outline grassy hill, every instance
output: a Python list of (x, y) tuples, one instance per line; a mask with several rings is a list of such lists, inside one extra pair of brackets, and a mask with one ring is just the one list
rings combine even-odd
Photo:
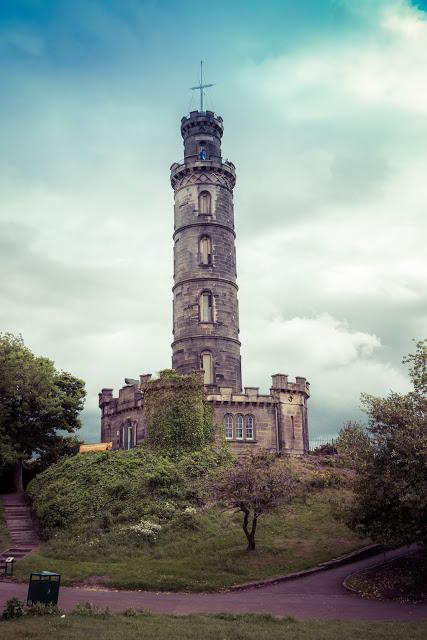
[(170, 459), (144, 447), (130, 451), (92, 453), (65, 459), (33, 480), (28, 489), (34, 500), (34, 508), (50, 538), (42, 547), (18, 563), (17, 575), (26, 580), (31, 570), (48, 570), (61, 572), (63, 583), (101, 584), (125, 588), (167, 590), (213, 590), (239, 583), (286, 573), (312, 566), (365, 544), (343, 524), (333, 519), (331, 501), (346, 499), (346, 470), (325, 468), (317, 461), (292, 462), (308, 491), (291, 506), (262, 517), (259, 522), (256, 552), (247, 552), (241, 525), (241, 515), (222, 511), (220, 506), (212, 502), (209, 493), (209, 477), (219, 466), (229, 463), (229, 453), (207, 449)]

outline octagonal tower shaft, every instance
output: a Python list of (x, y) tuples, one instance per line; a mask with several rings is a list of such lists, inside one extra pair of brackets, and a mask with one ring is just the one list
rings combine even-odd
[(205, 385), (210, 388), (221, 387), (230, 387), (236, 392), (241, 392), (241, 368), (237, 293), (233, 193), (235, 182), (235, 168), (231, 162), (223, 161), (221, 155), (221, 140), (223, 132), (223, 119), (209, 111), (201, 112), (195, 110), (181, 120), (181, 132), (184, 142), (184, 159), (182, 163), (174, 163), (171, 168), (171, 183), (174, 190), (175, 206), (174, 251), (173, 322), (172, 367), (181, 373), (189, 373), (197, 369), (204, 369)]

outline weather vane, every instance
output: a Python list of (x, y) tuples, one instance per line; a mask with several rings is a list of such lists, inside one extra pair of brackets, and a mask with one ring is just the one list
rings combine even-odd
[(203, 84), (203, 61), (200, 61), (200, 84), (197, 86), (191, 87), (191, 90), (199, 90), (200, 92), (200, 111), (203, 112), (203, 105), (204, 89), (207, 88), (214, 86), (214, 84)]

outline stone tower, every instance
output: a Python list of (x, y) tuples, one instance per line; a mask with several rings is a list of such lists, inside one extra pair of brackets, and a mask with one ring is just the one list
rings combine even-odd
[(172, 365), (178, 372), (187, 373), (203, 368), (205, 385), (213, 391), (220, 387), (228, 387), (238, 394), (241, 390), (241, 369), (236, 272), (236, 262), (233, 199), (233, 190), (235, 183), (235, 166), (230, 162), (221, 160), (221, 140), (223, 132), (223, 119), (210, 111), (194, 111), (181, 120), (181, 132), (184, 142), (184, 160), (171, 166), (171, 182), (174, 192), (175, 205), (174, 222), (173, 350)]

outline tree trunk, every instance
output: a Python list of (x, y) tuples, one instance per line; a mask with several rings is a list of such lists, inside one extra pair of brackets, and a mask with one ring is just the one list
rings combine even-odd
[(244, 511), (243, 528), (245, 534), (248, 542), (247, 550), (256, 550), (255, 537), (257, 522), (257, 515), (255, 514), (253, 515), (251, 528), (250, 532), (248, 527), (249, 521), (249, 511)]
[(20, 493), (24, 491), (23, 487), (22, 470), (23, 467), (22, 460), (20, 460), (14, 464), (14, 480), (15, 492)]

